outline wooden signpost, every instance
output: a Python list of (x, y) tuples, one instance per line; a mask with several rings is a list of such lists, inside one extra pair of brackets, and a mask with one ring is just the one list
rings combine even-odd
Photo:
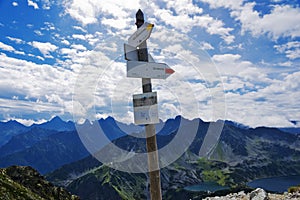
[(152, 91), (151, 78), (158, 79), (165, 79), (175, 72), (166, 63), (155, 63), (152, 57), (148, 52), (146, 40), (150, 37), (154, 24), (148, 23), (144, 23), (144, 16), (140, 8), (136, 14), (136, 22), (137, 30), (128, 40), (128, 44), (124, 44), (125, 59), (127, 60), (127, 77), (138, 78), (142, 78), (143, 94), (137, 94), (133, 95), (134, 115), (134, 119), (135, 123), (141, 125), (141, 124), (145, 125), (146, 135), (146, 141), (148, 157), (148, 162), (150, 185), (150, 196), (152, 200), (162, 200), (161, 187), (160, 172), (155, 129), (155, 124), (159, 122), (157, 100), (157, 93)]

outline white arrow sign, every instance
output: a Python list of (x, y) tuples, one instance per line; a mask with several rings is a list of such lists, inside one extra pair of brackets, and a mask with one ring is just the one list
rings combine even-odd
[(154, 26), (154, 24), (151, 24), (146, 22), (128, 39), (128, 44), (131, 46), (136, 47), (140, 45), (143, 42), (149, 38), (151, 33)]
[(138, 78), (146, 78), (161, 79), (165, 79), (175, 72), (174, 70), (170, 68), (167, 64), (163, 63), (148, 62), (136, 61), (127, 61), (127, 77)]

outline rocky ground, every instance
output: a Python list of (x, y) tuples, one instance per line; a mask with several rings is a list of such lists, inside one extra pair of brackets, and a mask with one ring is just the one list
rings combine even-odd
[(62, 187), (57, 187), (52, 184), (44, 179), (44, 177), (39, 174), (36, 170), (30, 167), (20, 166), (11, 166), (11, 167), (0, 169), (0, 200), (43, 200), (47, 199), (52, 200), (79, 200), (79, 197), (71, 194)]
[(276, 194), (272, 194), (268, 193), (262, 189), (259, 188), (247, 194), (243, 191), (242, 191), (238, 193), (231, 194), (221, 197), (215, 196), (217, 197), (208, 197), (203, 200), (300, 200), (300, 192), (292, 193)]

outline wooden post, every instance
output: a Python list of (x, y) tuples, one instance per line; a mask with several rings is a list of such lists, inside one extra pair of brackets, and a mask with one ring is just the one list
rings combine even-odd
[[(147, 124), (146, 126), (145, 124), (146, 140), (147, 149), (148, 155), (148, 166), (149, 170), (150, 186), (150, 194), (151, 200), (162, 200), (160, 176), (159, 163), (156, 136), (155, 132), (156, 132), (154, 124)], [(148, 62), (148, 53), (146, 41), (145, 41), (139, 45), (138, 52), (138, 60), (141, 61)], [(143, 92), (144, 93), (152, 92), (151, 78), (142, 78), (142, 82)], [(144, 24), (144, 17), (143, 12), (139, 9), (137, 13), (136, 14), (136, 24), (137, 28), (138, 28)]]

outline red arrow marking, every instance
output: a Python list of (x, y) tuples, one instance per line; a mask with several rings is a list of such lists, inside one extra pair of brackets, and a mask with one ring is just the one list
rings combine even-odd
[(166, 74), (173, 74), (175, 71), (174, 70), (170, 68), (166, 68), (165, 71)]

